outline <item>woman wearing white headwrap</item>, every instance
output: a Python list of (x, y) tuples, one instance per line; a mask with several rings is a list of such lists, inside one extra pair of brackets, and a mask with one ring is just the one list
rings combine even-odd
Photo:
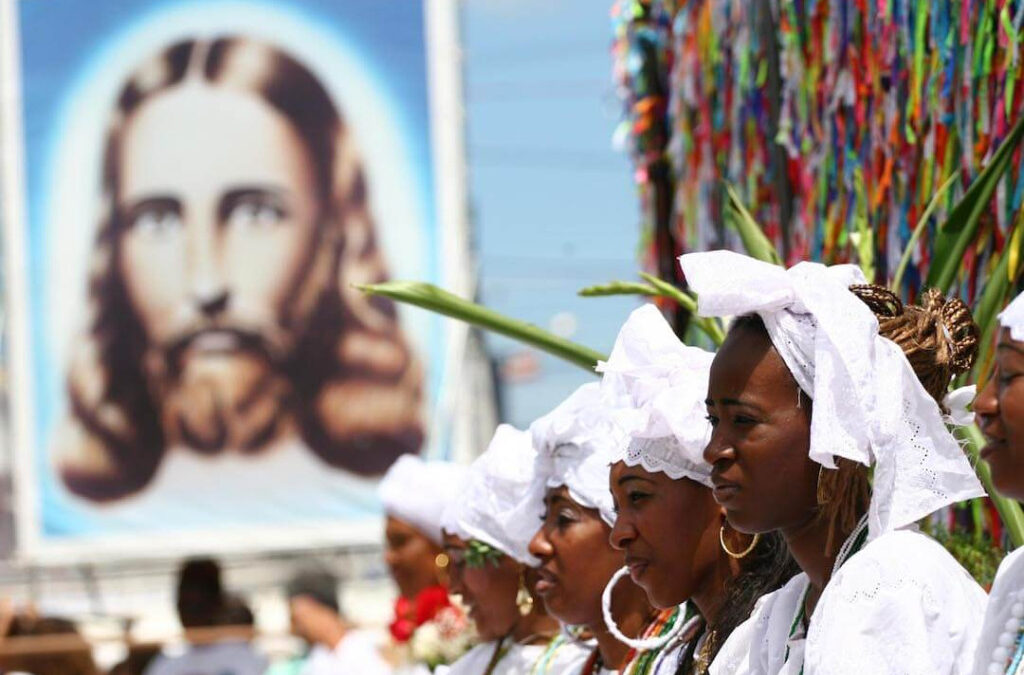
[[(799, 571), (778, 534), (751, 537), (727, 528), (722, 508), (715, 503), (710, 487), (711, 466), (701, 456), (711, 434), (704, 403), (713, 353), (682, 344), (654, 305), (646, 305), (633, 312), (620, 331), (609, 360), (597, 366), (603, 374), (602, 390), (614, 404), (613, 418), (630, 437), (613, 453), (610, 480), (618, 515), (611, 533), (611, 543), (626, 554), (626, 569), (656, 607), (665, 608), (683, 604), (684, 613), (693, 614), (691, 630), (683, 630), (664, 650), (650, 672), (656, 675), (703, 675), (708, 672), (732, 672), (734, 660), (745, 659), (748, 643), (738, 637), (730, 642), (732, 654), (719, 653), (724, 640), (748, 617), (757, 598), (778, 588)], [(691, 599), (700, 614), (686, 611), (685, 603)]]
[[(611, 547), (608, 537), (615, 520), (613, 501), (608, 486), (608, 466), (610, 454), (623, 436), (612, 423), (597, 382), (581, 387), (553, 411), (530, 426), (537, 454), (534, 480), (513, 521), (531, 536), (529, 552), (540, 560), (536, 589), (552, 616), (592, 637), (596, 643), (579, 675), (644, 672), (645, 665), (657, 656), (658, 650), (639, 652), (620, 642), (608, 629), (602, 616), (601, 593), (614, 573), (623, 566), (623, 555)], [(682, 628), (685, 618), (676, 609), (660, 613), (650, 605), (643, 590), (630, 581), (616, 585), (611, 602), (614, 621), (625, 635), (650, 639)]]
[[(446, 560), (441, 549), (441, 515), (449, 501), (459, 493), (466, 471), (465, 467), (446, 462), (426, 462), (416, 456), (406, 455), (395, 462), (381, 481), (379, 491), (386, 517), (385, 558), (399, 591), (389, 637), (368, 629), (351, 629), (338, 614), (307, 598), (299, 597), (291, 602), (291, 618), (296, 627), (315, 647), (302, 673), (358, 673), (362, 675), (429, 675), (434, 664), (452, 661), (468, 649), (472, 633), (470, 621), (448, 600)], [(440, 625), (451, 635), (437, 649), (427, 650), (420, 645), (440, 640), (417, 639), (417, 635), (437, 634), (435, 627)]]
[(924, 307), (902, 305), (897, 297), (880, 287), (866, 285), (858, 267), (801, 263), (787, 270), (726, 251), (682, 255), (682, 268), (703, 316), (738, 316), (712, 365), (707, 406), (714, 430), (704, 457), (713, 465), (714, 494), (735, 529), (755, 534), (779, 529), (803, 572), (782, 589), (764, 598), (749, 620), (755, 636), (743, 673), (860, 674), (969, 673), (984, 604), (984, 592), (941, 546), (916, 530), (915, 523), (941, 507), (984, 494), (967, 459), (946, 426), (940, 405), (953, 375), (969, 369), (977, 346), (977, 331), (964, 304), (926, 292)]
[(465, 488), (449, 505), (442, 517), (445, 551), (450, 560), (451, 589), (465, 604), (483, 642), (453, 664), (447, 675), (553, 675), (578, 672), (588, 653), (559, 634), (559, 623), (547, 614), (541, 601), (534, 596), (537, 560), (527, 552), (528, 538), (522, 534), (517, 539), (508, 524), (519, 501), (532, 480), (536, 453), (529, 434), (508, 425), (499, 425), (485, 452), (471, 464)]
[[(393, 641), (392, 658), (419, 664), (446, 663), (452, 661), (468, 648), (467, 635), (470, 623), (450, 601), (448, 594), (447, 559), (442, 550), (442, 514), (450, 502), (460, 493), (466, 477), (466, 467), (448, 462), (423, 460), (414, 455), (404, 455), (392, 465), (381, 481), (379, 492), (386, 516), (385, 539), (385, 561), (399, 591), (389, 629)], [(446, 633), (441, 641), (433, 638), (438, 632)]]
[[(1024, 499), (1024, 294), (1020, 294), (999, 316), (1001, 328), (996, 349), (995, 368), (990, 379), (973, 404), (978, 424), (989, 442), (981, 451), (981, 456), (990, 466), (993, 482), (999, 492), (1019, 501)], [(1014, 673), (1024, 672), (1024, 547), (1008, 555), (1000, 565), (993, 585), (975, 658), (975, 675)]]

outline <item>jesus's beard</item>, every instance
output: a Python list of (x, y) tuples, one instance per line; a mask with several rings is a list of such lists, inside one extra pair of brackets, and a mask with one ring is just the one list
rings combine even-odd
[[(173, 444), (180, 444), (204, 454), (213, 454), (228, 450), (252, 453), (260, 451), (290, 431), (290, 416), (286, 414), (291, 387), (257, 336), (250, 335), (248, 340), (231, 340), (231, 335), (212, 333), (206, 338), (201, 336), (171, 350), (150, 354), (154, 367), (149, 369), (162, 413), (161, 417), (167, 438)], [(217, 340), (226, 341), (224, 348), (208, 348)]]

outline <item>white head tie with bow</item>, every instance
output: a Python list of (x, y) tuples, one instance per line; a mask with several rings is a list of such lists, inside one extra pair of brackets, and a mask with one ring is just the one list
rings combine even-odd
[(715, 354), (681, 343), (655, 305), (647, 304), (633, 311), (621, 329), (608, 361), (598, 363), (597, 371), (603, 373), (602, 390), (613, 407), (613, 417), (628, 438), (611, 457), (612, 462), (623, 461), (630, 466), (640, 466), (650, 472), (663, 472), (674, 480), (687, 478), (710, 486), (711, 466), (703, 460), (703, 451), (710, 437), (710, 426), (706, 418), (705, 398), (707, 394), (709, 371)]
[(858, 267), (848, 265), (826, 266), (805, 261), (787, 270), (728, 250), (683, 255), (679, 260), (689, 286), (697, 293), (700, 316), (736, 316), (755, 313), (762, 318), (771, 341), (800, 387), (814, 402), (810, 433), (810, 458), (827, 468), (834, 468), (836, 456), (875, 467), (869, 517), (870, 537), (908, 525), (953, 502), (985, 495), (967, 458), (945, 424), (939, 406), (921, 384), (899, 346), (880, 335), (876, 316), (848, 287), (866, 282)]
[(460, 493), (466, 474), (466, 466), (444, 461), (425, 461), (418, 456), (406, 454), (398, 458), (387, 471), (378, 488), (379, 495), (386, 513), (411, 525), (438, 545), (442, 542), (442, 515), (449, 502)]
[(1001, 326), (1009, 329), (1011, 338), (1016, 341), (1024, 342), (1024, 293), (1020, 293), (1000, 314), (999, 319)]
[(614, 505), (609, 486), (609, 464), (611, 455), (624, 436), (612, 420), (599, 384), (595, 382), (582, 385), (550, 413), (536, 420), (530, 427), (534, 447), (537, 452), (533, 478), (508, 526), (517, 530), (510, 536), (531, 539), (540, 526), (540, 517), (544, 511), (544, 498), (549, 488), (565, 486), (571, 498), (583, 507), (596, 509), (609, 527), (615, 523)]
[(449, 504), (441, 517), (444, 531), (467, 540), (482, 541), (526, 565), (534, 566), (539, 563), (527, 550), (530, 539), (520, 532), (518, 537), (508, 525), (523, 493), (532, 482), (536, 453), (532, 445), (531, 435), (508, 424), (498, 426), (485, 452), (475, 459), (470, 466), (463, 490)]

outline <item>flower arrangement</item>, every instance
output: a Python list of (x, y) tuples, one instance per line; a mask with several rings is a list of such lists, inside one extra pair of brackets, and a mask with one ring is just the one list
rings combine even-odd
[(449, 605), (438, 612), (431, 621), (426, 622), (415, 630), (409, 642), (412, 659), (416, 662), (425, 664), (433, 670), (437, 666), (454, 662), (475, 644), (475, 632), (471, 623), (463, 611), (454, 605)]
[(421, 663), (432, 670), (438, 666), (452, 663), (475, 644), (475, 629), (462, 608), (454, 604), (443, 586), (437, 585), (423, 590), (413, 599), (401, 597), (395, 602), (394, 619), (388, 627), (392, 637), (395, 660), (404, 663)]

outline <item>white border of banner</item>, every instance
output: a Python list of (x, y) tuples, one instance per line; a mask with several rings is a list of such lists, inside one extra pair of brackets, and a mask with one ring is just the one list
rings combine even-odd
[[(26, 195), (21, 96), (21, 71), (17, 0), (0, 0), (0, 224), (3, 232), (4, 316), (8, 377), (9, 433), (0, 442), (7, 442), (13, 473), (16, 537), (16, 563), (66, 565), (122, 559), (166, 558), (197, 553), (226, 554), (259, 551), (280, 551), (379, 543), (382, 539), (382, 522), (340, 524), (335, 526), (299, 522), (283, 527), (241, 527), (230, 532), (190, 530), (184, 538), (182, 534), (106, 535), (98, 539), (57, 542), (41, 540), (34, 465), (34, 415), (26, 238)], [(423, 0), (427, 51), (427, 67), (436, 210), (442, 263), (440, 273), (444, 287), (466, 296), (472, 290), (469, 246), (459, 12), (457, 0)], [(441, 391), (445, 399), (435, 402), (431, 433), (450, 434), (452, 416), (458, 406), (454, 384), (459, 379), (466, 330), (456, 322), (445, 322), (446, 364)], [(453, 457), (465, 456), (466, 449), (452, 448)]]

